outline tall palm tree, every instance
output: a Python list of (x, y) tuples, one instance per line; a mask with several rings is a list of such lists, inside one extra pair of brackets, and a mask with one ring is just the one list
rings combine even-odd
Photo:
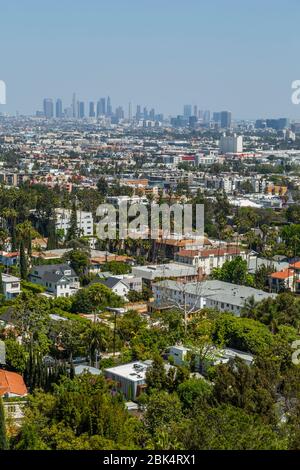
[(90, 365), (92, 366), (96, 363), (97, 366), (97, 358), (99, 351), (105, 351), (108, 341), (107, 335), (108, 335), (106, 328), (101, 325), (94, 323), (87, 330), (84, 336), (87, 344), (88, 344), (88, 348), (90, 360)]

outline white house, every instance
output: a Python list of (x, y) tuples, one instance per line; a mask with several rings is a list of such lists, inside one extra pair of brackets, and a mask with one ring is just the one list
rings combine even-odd
[(20, 279), (14, 276), (7, 274), (2, 273), (2, 279), (3, 291), (6, 299), (12, 299), (19, 295), (20, 293)]
[[(204, 372), (207, 366), (211, 365), (226, 364), (229, 360), (237, 357), (243, 360), (247, 365), (251, 365), (254, 358), (252, 354), (242, 351), (237, 350), (230, 348), (224, 348), (220, 349), (213, 346), (209, 351), (205, 359), (203, 364), (200, 364), (199, 358), (195, 357), (196, 367), (200, 368), (201, 372)], [(168, 356), (172, 358), (176, 366), (180, 366), (185, 364), (189, 359), (189, 353), (193, 354), (193, 350), (190, 348), (182, 346), (171, 346), (168, 351)]]
[(46, 265), (34, 266), (31, 271), (29, 275), (29, 280), (34, 283), (38, 284), (46, 288), (46, 291), (51, 295), (58, 297), (68, 297), (75, 294), (80, 287), (80, 283), (78, 278), (74, 270), (67, 264), (61, 264), (59, 265)]
[(112, 276), (105, 280), (99, 279), (99, 281), (95, 281), (104, 285), (110, 289), (117, 295), (121, 297), (126, 300), (127, 300), (127, 296), (130, 290), (129, 286), (121, 279)]

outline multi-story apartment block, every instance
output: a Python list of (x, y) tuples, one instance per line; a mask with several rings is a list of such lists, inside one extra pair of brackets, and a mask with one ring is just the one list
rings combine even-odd
[[(92, 212), (88, 212), (79, 210), (77, 210), (77, 228), (79, 233), (83, 236), (93, 236), (93, 217)], [(71, 218), (72, 211), (68, 209), (58, 208), (55, 209), (56, 219), (56, 230), (64, 230), (64, 234), (66, 235), (69, 228), (70, 228)]]

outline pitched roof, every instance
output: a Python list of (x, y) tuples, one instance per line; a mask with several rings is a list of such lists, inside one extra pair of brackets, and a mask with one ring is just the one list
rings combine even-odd
[[(70, 265), (66, 264), (58, 264), (56, 265), (42, 265), (34, 266), (31, 271), (30, 274), (32, 276), (36, 276), (48, 281), (56, 282), (63, 277), (76, 277), (76, 273), (75, 272)], [(65, 276), (65, 271), (70, 271), (70, 274), (66, 275)], [(39, 274), (35, 274), (36, 271)]]
[(290, 268), (300, 269), (300, 261), (299, 261), (297, 262), (296, 262), (292, 264), (290, 264)]
[(289, 277), (293, 277), (293, 273), (290, 269), (286, 269), (288, 270), (285, 270), (277, 272), (271, 274), (271, 278), (276, 279), (288, 279)]
[(126, 283), (122, 280), (118, 278), (113, 277), (109, 277), (109, 278), (105, 280), (99, 279), (98, 283), (100, 283), (111, 289), (117, 285), (117, 284), (121, 283), (125, 286), (128, 287)]
[(0, 370), (0, 396), (4, 396), (6, 394), (12, 394), (16, 395), (23, 396), (27, 394), (27, 388), (21, 375), (14, 372), (4, 370)]

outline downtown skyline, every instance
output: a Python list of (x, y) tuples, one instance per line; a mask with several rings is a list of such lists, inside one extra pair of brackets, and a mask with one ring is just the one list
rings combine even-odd
[(126, 109), (130, 101), (134, 107), (138, 102), (153, 107), (165, 115), (178, 115), (184, 103), (195, 103), (203, 109), (230, 109), (237, 118), (254, 119), (260, 116), (287, 116), (293, 119), (300, 118), (300, 108), (291, 103), (291, 82), (300, 78), (296, 59), (299, 35), (297, 21), (300, 4), (295, 0), (289, 0), (283, 10), (281, 1), (265, 1), (263, 5), (257, 0), (243, 2), (214, 0), (209, 3), (190, 0), (187, 5), (175, 0), (161, 3), (156, 0), (147, 5), (133, 0), (125, 5), (121, 0), (88, 1), (84, 7), (80, 1), (51, 2), (45, 1), (42, 6), (35, 0), (30, 0), (21, 5), (13, 0), (8, 4), (0, 4), (3, 20), (0, 28), (1, 60), (0, 78), (7, 83), (7, 106), (1, 106), (1, 112), (33, 115), (45, 96), (60, 96), (65, 103), (75, 89), (83, 101), (97, 100), (99, 96), (111, 96)]

